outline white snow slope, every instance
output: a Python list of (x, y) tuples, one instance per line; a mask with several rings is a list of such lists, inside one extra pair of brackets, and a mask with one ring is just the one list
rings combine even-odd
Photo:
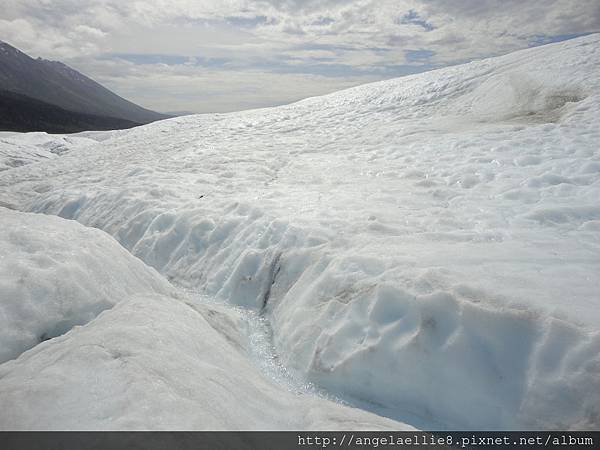
[[(94, 139), (87, 138), (81, 135), (53, 135), (42, 132), (34, 132), (25, 134), (13, 132), (0, 132), (0, 171), (6, 170), (13, 167), (17, 167), (46, 159), (51, 159), (76, 147), (81, 148), (96, 143)], [(114, 133), (112, 132), (102, 132), (105, 133)]]
[(105, 233), (60, 218), (13, 212), (2, 209), (0, 224), (7, 232), (0, 237), (0, 247), (3, 257), (0, 261), (0, 340), (2, 344), (0, 374), (0, 429), (90, 430), (95, 429), (347, 429), (412, 429), (405, 425), (302, 392), (290, 392), (285, 384), (273, 382), (251, 363), (245, 322), (239, 313), (216, 305), (202, 305), (179, 293), (153, 269), (146, 266)]
[[(54, 159), (0, 172), (0, 201), (11, 208), (61, 216), (110, 233), (128, 250), (176, 284), (227, 303), (253, 309), (269, 321), (278, 358), (291, 372), (347, 401), (383, 415), (427, 428), (498, 429), (599, 428), (600, 424), (600, 145), (600, 36), (596, 34), (500, 57), (359, 87), (281, 107), (236, 113), (180, 117), (97, 138), (98, 143)], [(94, 340), (91, 329), (102, 326), (104, 315), (127, 316), (132, 310), (120, 305), (60, 341)], [(9, 365), (30, 366), (25, 354)], [(148, 315), (156, 304), (148, 301)]]

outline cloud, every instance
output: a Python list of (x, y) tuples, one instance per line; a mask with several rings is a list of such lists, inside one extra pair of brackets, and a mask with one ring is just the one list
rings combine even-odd
[[(174, 64), (154, 63), (138, 64), (125, 59), (104, 59), (85, 63), (86, 67), (95, 73), (98, 81), (128, 98), (133, 98), (148, 107), (162, 111), (224, 112), (283, 104), (376, 80), (379, 78), (370, 74), (335, 77), (313, 73), (268, 70), (260, 68), (246, 68), (238, 70), (225, 70), (219, 66), (214, 67), (198, 64)], [(79, 62), (75, 61), (73, 65), (79, 69)]]
[(364, 0), (149, 0), (125, 2), (118, 0), (4, 0), (4, 9), (0, 23), (0, 38), (35, 56), (59, 59), (106, 83), (119, 93), (146, 106), (162, 109), (225, 110), (280, 103), (345, 87), (359, 83), (504, 53), (517, 49), (600, 30), (600, 3), (596, 0)]

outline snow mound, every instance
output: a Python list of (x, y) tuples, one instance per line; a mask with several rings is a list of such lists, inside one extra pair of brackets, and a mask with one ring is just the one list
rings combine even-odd
[(25, 351), (46, 340), (62, 335), (74, 327), (88, 323), (104, 310), (109, 309), (123, 299), (135, 293), (170, 293), (174, 290), (160, 275), (129, 254), (113, 239), (101, 231), (84, 227), (76, 222), (63, 220), (53, 217), (19, 213), (0, 208), (0, 226), (4, 231), (0, 237), (0, 250), (3, 256), (0, 260), (0, 333), (0, 363), (15, 358)]
[(571, 88), (567, 85), (561, 84), (554, 86), (555, 80), (534, 79), (531, 75), (516, 72), (511, 72), (491, 77), (478, 86), (471, 95), (473, 104), (472, 113), (482, 121), (517, 120), (543, 123), (558, 122), (562, 116), (566, 114), (574, 103), (582, 101), (585, 97), (585, 93), (576, 87)]
[(54, 135), (41, 132), (24, 133), (0, 132), (0, 171), (54, 158), (75, 148), (83, 148), (96, 143), (96, 140), (85, 137), (69, 135)]
[(0, 192), (19, 209), (57, 215), (105, 230), (136, 256), (173, 281), (216, 298), (259, 311), (271, 321), (277, 354), (291, 369), (349, 401), (399, 420), (419, 415), (419, 425), (430, 428), (597, 428), (600, 415), (600, 356), (599, 337), (600, 247), (597, 200), (600, 195), (600, 35), (591, 36), (432, 72), (359, 87), (281, 107), (237, 113), (179, 117), (136, 128), (101, 143), (96, 152), (73, 152), (49, 163), (8, 170), (0, 174)]
[[(338, 394), (374, 403), (372, 410), (401, 419), (401, 411), (411, 411), (426, 419), (451, 428), (558, 429), (595, 429), (598, 425), (598, 408), (600, 404), (600, 334), (555, 317), (548, 317), (534, 310), (489, 305), (483, 292), (473, 292), (455, 287), (451, 290), (427, 289), (417, 286), (401, 289), (392, 284), (368, 280), (368, 274), (356, 278), (362, 280), (349, 285), (341, 282), (349, 274), (341, 271), (339, 262), (331, 262), (327, 268), (312, 268), (314, 278), (304, 275), (275, 308), (276, 335), (286, 363), (307, 375), (309, 380)], [(419, 281), (425, 284), (434, 281), (434, 277), (425, 275)], [(289, 306), (292, 301), (302, 307)]]

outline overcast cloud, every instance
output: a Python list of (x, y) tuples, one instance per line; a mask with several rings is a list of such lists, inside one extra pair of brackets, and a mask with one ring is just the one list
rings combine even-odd
[(600, 30), (600, 2), (596, 0), (355, 0), (269, 0), (257, 1), (235, 0), (150, 0), (125, 2), (118, 0), (4, 0), (0, 17), (0, 38), (33, 56), (60, 60), (83, 72), (123, 96), (146, 107), (160, 111), (227, 111), (280, 104), (366, 82), (394, 77), (507, 52)]

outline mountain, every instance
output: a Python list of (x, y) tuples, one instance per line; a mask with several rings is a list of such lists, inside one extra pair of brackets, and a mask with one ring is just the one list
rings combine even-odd
[[(35, 147), (48, 150), (47, 136), (13, 135), (0, 139), (10, 161), (0, 173), (0, 202), (14, 210), (0, 207), (0, 363), (0, 429), (283, 429), (386, 426), (372, 417), (351, 418), (345, 410), (325, 409), (317, 399), (340, 399), (349, 405), (429, 430), (600, 429), (600, 34), (596, 34), (484, 60), (361, 86), (284, 106), (225, 114), (192, 115), (125, 130), (85, 133), (58, 155), (33, 162)], [(29, 157), (14, 167), (20, 144)]]
[(80, 113), (66, 110), (57, 106), (16, 93), (0, 90), (0, 128), (4, 131), (12, 131), (25, 132), (42, 130), (51, 133), (72, 133), (84, 130), (109, 130), (130, 128), (141, 124), (119, 118)]
[(0, 89), (16, 93), (57, 106), (65, 110), (86, 114), (116, 118), (141, 124), (167, 118), (168, 116), (143, 108), (122, 98), (86, 76), (60, 62), (41, 59), (34, 59), (8, 44), (0, 41)]

